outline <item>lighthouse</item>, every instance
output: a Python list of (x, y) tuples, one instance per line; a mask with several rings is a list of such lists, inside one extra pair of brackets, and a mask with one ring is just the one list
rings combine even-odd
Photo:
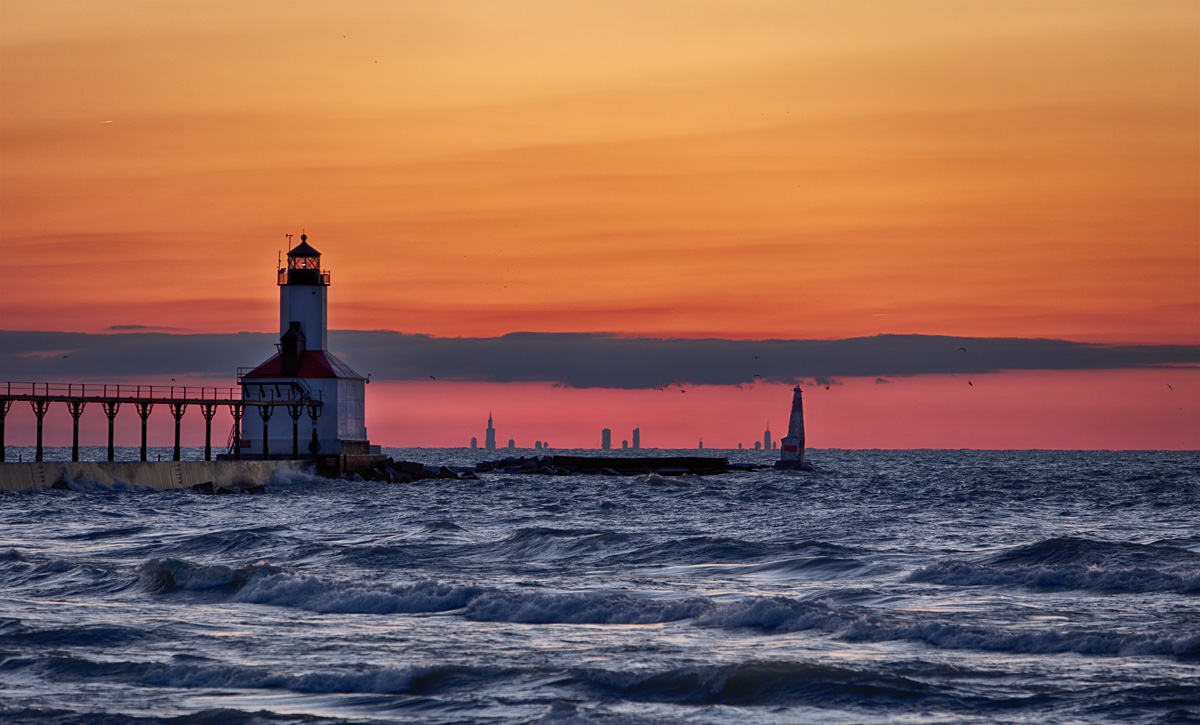
[(796, 386), (793, 391), (793, 398), (787, 434), (780, 442), (780, 459), (775, 463), (775, 468), (780, 469), (797, 468), (812, 469), (804, 462), (805, 446), (805, 438), (802, 391), (800, 387)]
[[(300, 244), (288, 251), (286, 265), (278, 268), (277, 282), (280, 292), (280, 336), (277, 353), (248, 372), (238, 371), (243, 400), (285, 399), (320, 403), (283, 407), (288, 413), (275, 414), (272, 406), (248, 406), (242, 428), (241, 447), (249, 455), (291, 456), (299, 447), (299, 453), (325, 456), (342, 455), (364, 455), (372, 453), (365, 425), (365, 378), (327, 350), (327, 307), (330, 272), (321, 268), (321, 253), (307, 243), (307, 235), (302, 235)], [(311, 430), (299, 432), (299, 446), (295, 445), (297, 426), (303, 425)]]

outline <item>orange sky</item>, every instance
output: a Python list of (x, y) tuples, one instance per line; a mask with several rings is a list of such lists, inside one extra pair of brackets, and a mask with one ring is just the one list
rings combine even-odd
[(517, 330), (612, 331), (651, 335), (824, 338), (888, 332), (1037, 336), (1107, 342), (1196, 342), (1200, 335), (1200, 5), (1168, 2), (626, 2), (333, 3), (319, 2), (5, 2), (0, 7), (0, 236), (7, 273), (0, 306), (3, 328), (96, 331), (127, 323), (204, 331), (271, 330), (276, 297), (269, 275), (286, 233), (307, 229), (335, 275), (331, 327), (484, 336)]
[[(1200, 3), (1184, 2), (765, 1), (469, 2), (441, 3), (194, 0), (0, 1), (0, 329), (97, 332), (134, 324), (181, 332), (272, 331), (278, 319), (273, 266), (289, 234), (305, 229), (333, 272), (329, 327), (486, 338), (514, 331), (602, 331), (651, 336), (820, 339), (896, 333), (1057, 338), (1098, 343), (1200, 344)], [(1189, 372), (1185, 416), (1128, 397), (1094, 420), (1127, 420), (1129, 410), (1200, 429), (1200, 396)], [(922, 420), (944, 445), (1003, 445), (1003, 435), (965, 438), (937, 423), (941, 387), (917, 387), (938, 402)], [(433, 439), (390, 420), (386, 444), (458, 445), (466, 441), (456, 422)], [(1091, 411), (1104, 372), (1073, 388), (1057, 373), (1037, 384), (1075, 391), (1062, 406)], [(876, 427), (858, 437), (835, 435), (825, 445), (919, 445), (921, 439)], [(715, 414), (759, 419), (763, 404), (727, 391)], [(614, 395), (584, 401), (594, 409), (648, 411), (645, 400)], [(862, 411), (880, 421), (891, 404), (866, 380)], [(736, 445), (740, 423), (722, 429), (713, 445)], [(692, 429), (676, 425), (672, 445), (694, 445)], [(1019, 374), (1000, 387), (1021, 398)], [(1001, 395), (978, 422), (1006, 409)], [(426, 400), (407, 386), (390, 396)], [(1059, 425), (1066, 448), (1081, 440)]]

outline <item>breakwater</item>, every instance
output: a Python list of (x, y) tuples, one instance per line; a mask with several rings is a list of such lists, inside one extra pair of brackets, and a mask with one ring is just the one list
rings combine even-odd
[(754, 470), (755, 466), (730, 465), (728, 458), (684, 456), (653, 457), (578, 456), (555, 455), (538, 458), (511, 458), (481, 463), (476, 466), (476, 472), (501, 471), (509, 473), (535, 473), (555, 475), (590, 474), (617, 475), (635, 475), (645, 473), (657, 473), (665, 475), (707, 475), (728, 473), (732, 470)]
[(310, 464), (295, 460), (269, 461), (181, 461), (159, 462), (40, 462), (0, 464), (0, 490), (15, 491), (35, 488), (68, 487), (74, 482), (112, 486), (136, 486), (163, 490), (187, 488), (211, 484), (213, 488), (244, 489), (267, 484), (279, 470), (298, 471)]

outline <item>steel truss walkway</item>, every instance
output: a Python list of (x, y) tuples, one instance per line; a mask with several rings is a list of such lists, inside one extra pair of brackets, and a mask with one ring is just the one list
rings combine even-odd
[(14, 401), (29, 401), (37, 420), (36, 461), (43, 461), (43, 419), (52, 403), (63, 402), (73, 418), (72, 461), (79, 461), (79, 420), (86, 405), (95, 402), (102, 406), (108, 419), (108, 461), (114, 461), (114, 420), (122, 404), (129, 403), (134, 405), (141, 420), (141, 441), (140, 460), (147, 461), (147, 420), (155, 404), (167, 404), (175, 421), (173, 461), (180, 460), (180, 422), (189, 405), (198, 405), (205, 419), (205, 461), (212, 458), (211, 423), (219, 406), (228, 406), (234, 421), (231, 443), (234, 460), (241, 458), (241, 419), (247, 407), (258, 407), (263, 423), (263, 459), (269, 457), (267, 434), (269, 418), (277, 407), (286, 407), (293, 423), (293, 456), (299, 457), (298, 421), (306, 410), (314, 426), (322, 411), (322, 401), (298, 378), (287, 382), (254, 384), (260, 394), (260, 398), (244, 398), (240, 387), (231, 388), (84, 383), (0, 382), (0, 461), (5, 461), (4, 421)]

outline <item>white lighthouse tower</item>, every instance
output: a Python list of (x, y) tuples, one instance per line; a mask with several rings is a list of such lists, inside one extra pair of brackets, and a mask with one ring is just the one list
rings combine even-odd
[(805, 448), (805, 436), (802, 392), (800, 387), (796, 386), (793, 391), (793, 398), (787, 435), (780, 442), (780, 458), (774, 466), (778, 469), (795, 468), (812, 469), (804, 462)]
[(294, 453), (296, 429), (299, 425), (299, 454), (328, 455), (364, 455), (372, 453), (365, 425), (365, 378), (327, 350), (327, 296), (331, 273), (321, 268), (320, 252), (308, 244), (306, 235), (301, 235), (301, 243), (287, 253), (287, 265), (277, 270), (280, 295), (280, 340), (277, 354), (248, 372), (238, 372), (244, 400), (282, 399), (319, 401), (319, 406), (304, 405), (301, 416), (297, 407), (248, 406), (242, 425), (241, 448), (245, 454), (288, 457)]

